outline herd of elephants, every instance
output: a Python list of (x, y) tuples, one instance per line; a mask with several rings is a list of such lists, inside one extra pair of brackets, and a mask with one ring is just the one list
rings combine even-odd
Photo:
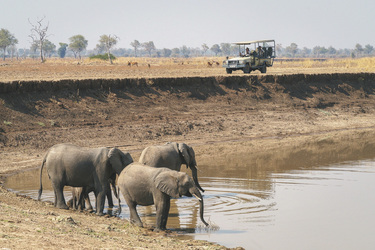
[[(69, 209), (69, 206), (75, 209), (84, 209), (86, 203), (88, 209), (92, 209), (88, 196), (89, 192), (94, 192), (96, 200), (96, 211), (97, 215), (103, 215), (105, 200), (107, 196), (109, 206), (113, 206), (112, 194), (110, 185), (114, 186), (114, 196), (118, 197), (115, 186), (117, 176), (117, 184), (129, 208), (130, 216), (130, 222), (142, 227), (143, 224), (136, 210), (137, 205), (147, 206), (155, 203), (156, 211), (156, 224), (155, 231), (166, 230), (171, 198), (178, 198), (182, 196), (195, 197), (200, 201), (200, 219), (208, 227), (208, 223), (203, 219), (203, 198), (200, 191), (204, 192), (198, 181), (197, 172), (197, 165), (193, 148), (184, 143), (169, 142), (164, 145), (150, 146), (144, 149), (138, 162), (134, 162), (130, 154), (122, 151), (115, 147), (85, 148), (70, 144), (58, 144), (51, 147), (47, 152), (43, 160), (40, 172), (40, 187), (38, 195), (39, 201), (42, 194), (42, 173), (45, 166), (53, 187), (55, 198), (54, 206), (63, 209)], [(63, 193), (64, 186), (72, 186), (72, 199), (66, 203)], [(192, 177), (180, 171), (182, 163), (192, 170)]]

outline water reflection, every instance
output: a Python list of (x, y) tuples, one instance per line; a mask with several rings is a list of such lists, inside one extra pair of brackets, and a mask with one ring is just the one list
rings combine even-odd
[[(241, 246), (252, 249), (351, 249), (350, 247), (365, 249), (375, 241), (369, 235), (375, 222), (375, 216), (372, 211), (375, 206), (373, 198), (368, 196), (375, 187), (375, 165), (373, 160), (365, 160), (375, 158), (375, 131), (353, 135), (348, 134), (344, 137), (329, 136), (317, 136), (314, 140), (283, 145), (282, 140), (276, 143), (277, 147), (259, 152), (256, 141), (234, 143), (219, 146), (216, 154), (197, 155), (200, 169), (200, 184), (204, 187), (205, 217), (207, 221), (218, 226), (219, 230), (204, 230), (199, 218), (199, 202), (194, 198), (172, 199), (167, 228), (185, 233), (182, 237), (214, 241), (229, 247)], [(35, 170), (22, 173), (7, 179), (6, 186), (36, 198), (39, 185), (39, 172)], [(137, 207), (142, 220), (149, 225), (155, 225), (155, 206)], [(48, 185), (48, 176), (44, 174), (42, 199), (53, 201), (53, 191)], [(120, 218), (129, 218), (129, 213), (124, 201), (122, 201)], [(116, 213), (118, 206), (111, 210), (105, 211)], [(67, 190), (66, 199), (71, 196)], [(232, 153), (220, 153), (228, 151), (228, 147)]]

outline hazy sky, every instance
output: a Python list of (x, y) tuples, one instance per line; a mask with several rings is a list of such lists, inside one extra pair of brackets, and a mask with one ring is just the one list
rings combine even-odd
[(270, 0), (266, 1), (238, 0), (234, 1), (228, 0), (135, 0), (131, 1), (123, 0), (66, 0), (62, 1), (50, 0), (0, 0), (0, 28), (8, 29), (19, 41), (18, 48), (29, 48), (31, 39), (29, 38), (31, 26), (27, 19), (34, 23), (45, 15), (45, 25), (49, 22), (48, 39), (58, 47), (59, 42), (69, 43), (69, 38), (74, 35), (81, 34), (88, 40), (88, 49), (93, 49), (98, 42), (100, 36), (104, 34), (111, 34), (120, 37), (117, 48), (131, 48), (130, 43), (135, 40), (142, 42), (153, 41), (157, 49), (180, 47), (184, 45), (191, 47), (201, 47), (204, 42), (210, 47), (214, 44), (241, 41), (264, 39), (274, 39), (285, 47), (295, 42), (299, 48), (319, 46), (342, 48), (354, 48), (357, 43), (364, 45), (369, 44), (375, 46), (375, 0)]

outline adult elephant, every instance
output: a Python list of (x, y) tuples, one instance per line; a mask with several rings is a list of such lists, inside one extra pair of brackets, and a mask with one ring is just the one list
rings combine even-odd
[(52, 184), (55, 195), (55, 207), (68, 210), (63, 193), (64, 186), (81, 187), (92, 188), (95, 190), (96, 204), (96, 213), (103, 216), (105, 197), (109, 184), (109, 177), (115, 173), (120, 174), (123, 169), (129, 164), (133, 162), (133, 160), (129, 153), (125, 153), (116, 148), (109, 148), (105, 147), (97, 148), (84, 148), (69, 144), (58, 144), (50, 148), (47, 152), (43, 160), (40, 173), (40, 187), (38, 197), (39, 201), (42, 193), (42, 175), (43, 167), (46, 166), (47, 172)]
[(149, 166), (158, 168), (161, 167), (165, 167), (173, 170), (180, 171), (182, 163), (191, 169), (193, 178), (196, 185), (203, 193), (204, 191), (198, 182), (197, 169), (197, 165), (193, 148), (184, 143), (169, 142), (164, 145), (150, 146), (144, 149), (141, 154), (139, 161), (141, 163)]
[(156, 226), (155, 231), (161, 230), (165, 230), (167, 222), (170, 206), (170, 198), (178, 198), (182, 196), (195, 197), (200, 201), (200, 220), (208, 227), (208, 223), (203, 218), (204, 209), (203, 204), (203, 198), (190, 176), (185, 173), (175, 171), (168, 168), (155, 168), (139, 163), (132, 163), (123, 170), (119, 176), (118, 183), (120, 189), (126, 201), (130, 211), (130, 222), (142, 227), (143, 224), (136, 210), (136, 205), (141, 205), (146, 206), (155, 204), (156, 210)]

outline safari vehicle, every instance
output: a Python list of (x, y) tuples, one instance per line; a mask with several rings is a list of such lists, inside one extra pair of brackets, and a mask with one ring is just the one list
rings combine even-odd
[(223, 60), (223, 66), (228, 74), (232, 74), (232, 71), (241, 70), (245, 73), (250, 73), (251, 71), (258, 70), (262, 73), (266, 73), (267, 67), (271, 67), (276, 56), (275, 45), (275, 40), (255, 40), (257, 41), (240, 42), (232, 43), (238, 45), (239, 51), (239, 56), (234, 58)]

